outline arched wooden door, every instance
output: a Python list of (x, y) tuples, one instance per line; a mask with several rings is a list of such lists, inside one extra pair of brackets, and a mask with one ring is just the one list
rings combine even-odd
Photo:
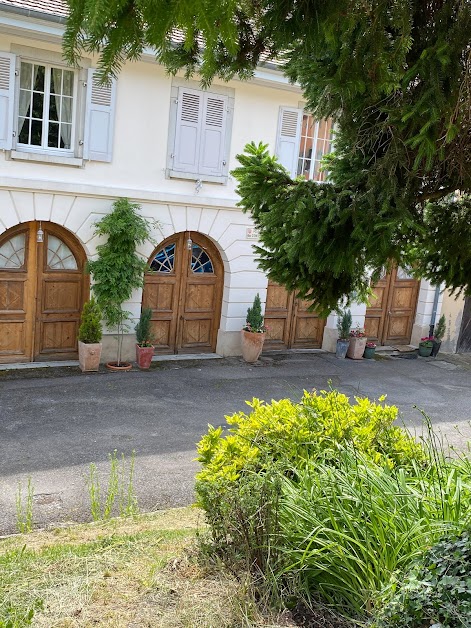
[[(84, 301), (88, 296), (88, 277), (84, 273), (86, 255), (75, 237), (54, 223), (33, 221), (16, 226), (0, 236), (0, 363), (44, 360), (75, 359), (77, 355), (77, 336), (81, 310)], [(42, 233), (42, 241), (38, 242), (38, 231)]]
[(294, 292), (288, 292), (284, 287), (270, 281), (268, 284), (265, 314), (265, 322), (268, 328), (263, 348), (269, 350), (299, 348), (321, 348), (325, 324), (325, 319), (321, 319), (316, 313), (308, 310), (309, 303), (295, 298)]
[(220, 320), (224, 272), (222, 260), (216, 248), (207, 237), (194, 232), (182, 232), (171, 236), (158, 246), (149, 261), (150, 271), (146, 273), (143, 297), (143, 307), (150, 307), (153, 313), (152, 317), (153, 331), (156, 338), (156, 353), (198, 353), (215, 351)]

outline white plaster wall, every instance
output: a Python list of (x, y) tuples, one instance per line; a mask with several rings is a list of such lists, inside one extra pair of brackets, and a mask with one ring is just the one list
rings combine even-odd
[[(10, 160), (7, 153), (0, 151), (0, 185), (16, 187), (20, 178), (23, 188), (40, 189), (95, 195), (146, 197), (149, 201), (162, 194), (213, 199), (233, 206), (237, 200), (235, 192), (236, 183), (231, 177), (227, 184), (204, 183), (198, 196), (195, 191), (195, 181), (169, 179), (165, 176), (172, 78), (167, 76), (164, 69), (155, 63), (143, 61), (124, 65), (118, 79), (113, 158), (111, 163), (85, 162), (82, 168), (55, 164)], [(242, 151), (245, 144), (252, 141), (267, 143), (272, 151), (275, 147), (279, 109), (280, 105), (297, 106), (299, 99), (298, 93), (236, 81), (227, 83), (215, 83), (235, 89), (235, 103), (229, 164), (231, 169), (237, 166), (236, 155)], [(13, 43), (60, 53), (59, 45), (14, 36), (0, 35), (0, 49), (9, 52)]]
[[(411, 340), (411, 345), (418, 345), (421, 338), (429, 335), (429, 330), (432, 316), (435, 293), (435, 287), (428, 280), (421, 280), (418, 298), (416, 314), (415, 320), (412, 331)], [(437, 323), (439, 318), (443, 299), (443, 293), (441, 292), (439, 296), (435, 323)]]
[(443, 295), (443, 301), (441, 310), (441, 314), (445, 314), (446, 328), (445, 334), (440, 351), (451, 353), (456, 353), (457, 344), (461, 327), (463, 312), (465, 301), (463, 296), (450, 295), (449, 291), (445, 291)]

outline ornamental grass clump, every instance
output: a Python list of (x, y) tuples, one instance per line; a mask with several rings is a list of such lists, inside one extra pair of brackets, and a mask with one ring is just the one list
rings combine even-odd
[(440, 474), (414, 465), (408, 472), (401, 468), (390, 469), (376, 464), (352, 448), (347, 448), (339, 454), (338, 465), (314, 461), (298, 472), (295, 479), (285, 477), (282, 482), (280, 505), (280, 528), (278, 538), (285, 560), (277, 573), (280, 585), (290, 581), (293, 589), (307, 597), (320, 596), (327, 604), (333, 604), (351, 619), (367, 619), (375, 607), (391, 594), (391, 583), (447, 530), (460, 531), (469, 525), (470, 512), (470, 474), (465, 466), (442, 468)]

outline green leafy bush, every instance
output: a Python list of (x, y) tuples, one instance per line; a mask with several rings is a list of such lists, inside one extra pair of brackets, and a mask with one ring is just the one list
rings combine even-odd
[(198, 445), (198, 460), (204, 465), (197, 477), (197, 492), (202, 482), (211, 482), (218, 478), (235, 481), (246, 466), (258, 463), (262, 468), (266, 459), (284, 461), (287, 467), (297, 468), (314, 456), (321, 454), (335, 462), (339, 449), (349, 443), (377, 463), (391, 468), (398, 464), (407, 465), (414, 461), (423, 461), (426, 457), (424, 450), (407, 432), (393, 424), (397, 417), (398, 411), (396, 407), (383, 404), (384, 397), (377, 403), (357, 396), (352, 404), (347, 396), (336, 391), (321, 391), (321, 394), (305, 392), (300, 404), (285, 399), (267, 404), (257, 399), (247, 403), (253, 409), (249, 415), (241, 412), (225, 418), (231, 427), (228, 435), (224, 435), (222, 427), (215, 428), (211, 426)]
[(409, 571), (398, 591), (387, 605), (379, 611), (377, 620), (373, 624), (375, 628), (463, 628), (471, 626), (471, 541), (468, 529), (458, 537), (448, 536), (432, 547)]
[(98, 343), (102, 340), (102, 311), (94, 297), (92, 297), (89, 301), (84, 304), (81, 316), (81, 323), (79, 328), (78, 337), (79, 341), (87, 344)]

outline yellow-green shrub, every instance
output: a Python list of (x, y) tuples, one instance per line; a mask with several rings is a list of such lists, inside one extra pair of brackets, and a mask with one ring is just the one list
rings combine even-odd
[(355, 397), (354, 403), (345, 395), (335, 391), (305, 392), (300, 403), (294, 403), (288, 399), (266, 403), (257, 399), (247, 403), (253, 410), (248, 414), (241, 412), (225, 418), (230, 427), (229, 434), (225, 435), (221, 427), (215, 428), (211, 426), (198, 445), (198, 459), (202, 464), (202, 469), (197, 476), (197, 492), (201, 483), (221, 480), (229, 483), (236, 481), (244, 468), (263, 468), (267, 460), (283, 461), (287, 468), (297, 468), (307, 460), (321, 454), (324, 459), (335, 461), (339, 449), (348, 444), (377, 463), (390, 468), (426, 459), (424, 450), (405, 430), (393, 425), (398, 413), (397, 407), (384, 404), (384, 398), (380, 398), (378, 403), (365, 398)]

